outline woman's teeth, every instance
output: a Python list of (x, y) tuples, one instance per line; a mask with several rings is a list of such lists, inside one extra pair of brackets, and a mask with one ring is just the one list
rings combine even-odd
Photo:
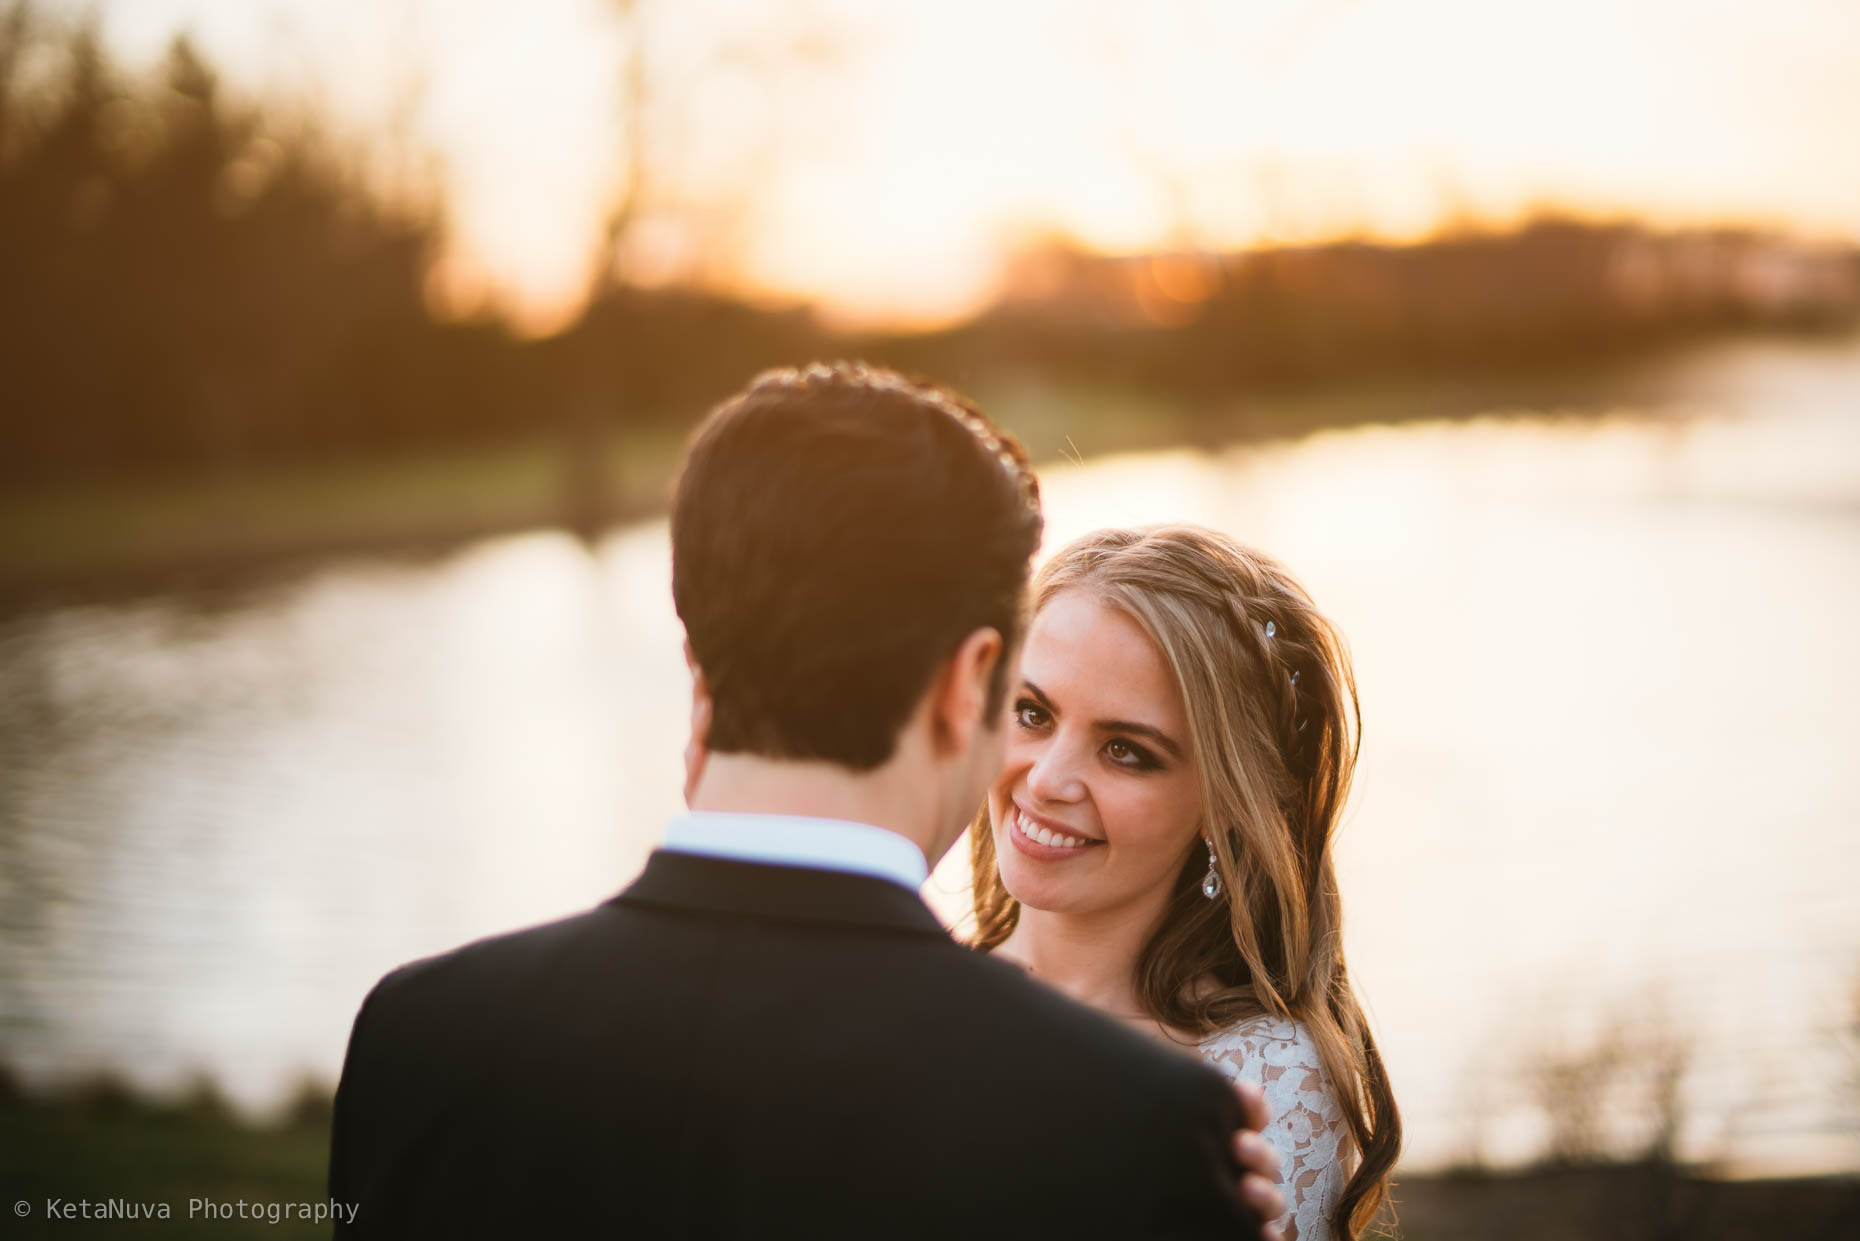
[(1092, 844), (1090, 840), (1053, 831), (1030, 821), (1017, 810), (1015, 816), (1017, 827), (1026, 837), (1048, 846), (1064, 848), (1077, 848)]

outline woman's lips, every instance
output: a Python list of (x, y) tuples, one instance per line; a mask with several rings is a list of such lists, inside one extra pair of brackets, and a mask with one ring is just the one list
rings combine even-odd
[(1065, 860), (1079, 856), (1104, 843), (1100, 840), (1081, 837), (1056, 830), (1033, 820), (1016, 805), (1010, 802), (1009, 819), (1009, 835), (1018, 850), (1038, 860)]

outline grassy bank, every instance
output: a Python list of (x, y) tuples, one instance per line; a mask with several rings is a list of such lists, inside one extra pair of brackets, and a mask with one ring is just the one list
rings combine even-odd
[[(242, 579), (257, 574), (291, 570), (339, 556), (377, 553), (403, 555), (442, 550), (476, 538), (539, 527), (620, 523), (661, 511), (683, 441), (663, 435), (634, 436), (601, 448), (591, 461), (555, 442), (538, 439), (434, 454), (312, 464), (274, 469), (106, 481), (0, 494), (0, 601), (104, 595)], [(576, 497), (577, 479), (585, 490), (591, 481), (597, 495)]]
[[(132, 1229), (136, 1236), (163, 1238), (325, 1238), (331, 1225), (284, 1217), (284, 1205), (326, 1202), (327, 1114), (310, 1111), (276, 1127), (253, 1130), (207, 1100), (160, 1107), (104, 1090), (84, 1099), (45, 1103), (13, 1098), (0, 1103), (0, 1214), (6, 1237), (58, 1237)], [(169, 1218), (85, 1219), (83, 1203), (96, 1215), (112, 1199), (137, 1206), (167, 1203)], [(50, 1211), (74, 1208), (79, 1218), (47, 1218)], [(264, 1218), (277, 1203), (278, 1223)], [(23, 1218), (15, 1208), (22, 1201), (29, 1209)], [(240, 1202), (246, 1203), (246, 1219), (238, 1216)]]

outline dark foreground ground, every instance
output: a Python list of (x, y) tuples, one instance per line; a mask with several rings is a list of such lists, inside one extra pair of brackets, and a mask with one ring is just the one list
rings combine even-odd
[[(327, 1237), (330, 1224), (288, 1217), (323, 1201), (328, 1112), (312, 1102), (280, 1125), (258, 1130), (240, 1125), (208, 1100), (169, 1109), (105, 1094), (51, 1105), (14, 1097), (0, 1100), (0, 1238), (93, 1235), (210, 1239)], [(1398, 1238), (1413, 1241), (1851, 1241), (1860, 1238), (1860, 1178), (1723, 1182), (1665, 1168), (1606, 1167), (1507, 1174), (1400, 1178)], [(169, 1218), (83, 1219), (82, 1211), (107, 1211), (113, 1199), (119, 1212), (168, 1203)], [(77, 1219), (47, 1219), (53, 1205)]]
[(1400, 1237), (1415, 1241), (1853, 1241), (1860, 1238), (1860, 1178), (1744, 1181), (1712, 1180), (1664, 1167), (1600, 1167), (1504, 1174), (1402, 1178), (1397, 1190)]

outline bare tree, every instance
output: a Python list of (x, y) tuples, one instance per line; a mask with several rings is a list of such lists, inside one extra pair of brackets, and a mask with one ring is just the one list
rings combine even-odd
[[(620, 70), (618, 130), (623, 147), (617, 186), (604, 220), (591, 291), (596, 299), (630, 280), (635, 235), (646, 223), (674, 226), (689, 236), (694, 267), (684, 275), (729, 279), (748, 246), (764, 193), (798, 151), (800, 137), (822, 110), (809, 111), (810, 94), (830, 86), (831, 70), (847, 61), (852, 33), (808, 0), (789, 0), (744, 11), (741, 23), (725, 24), (710, 16), (708, 29), (676, 29), (674, 23), (690, 20), (689, 10), (645, 0), (612, 0), (627, 29), (627, 54)], [(731, 78), (746, 85), (759, 106), (729, 116), (727, 130), (700, 107), (706, 91)], [(729, 156), (699, 168), (689, 154), (697, 150), (714, 150), (721, 142)]]
[(620, 248), (635, 219), (644, 194), (646, 163), (644, 148), (646, 93), (646, 56), (639, 0), (613, 0), (628, 30), (628, 46), (620, 77), (620, 121), (624, 147), (622, 183), (606, 213), (594, 267), (592, 296), (598, 298), (610, 292), (618, 277)]
[[(714, 283), (736, 277), (753, 234), (763, 189), (778, 175), (796, 126), (789, 104), (843, 55), (846, 43), (836, 26), (803, 0), (758, 6), (739, 24), (725, 24), (705, 13), (706, 27), (690, 31), (671, 24), (688, 18), (689, 10), (644, 0), (612, 0), (627, 34), (625, 60), (619, 67), (618, 130), (622, 146), (616, 187), (604, 216), (587, 295), (595, 308), (639, 282), (640, 236), (647, 224), (684, 234), (687, 256), (679, 276), (685, 283)], [(564, 523), (590, 540), (617, 516), (611, 476), (611, 425), (618, 386), (608, 353), (595, 339), (579, 358), (578, 394), (564, 411)], [(727, 133), (698, 104), (705, 91), (731, 75), (752, 82), (764, 106), (729, 118)], [(689, 153), (721, 143), (730, 151), (723, 168), (693, 168)], [(633, 404), (633, 393), (619, 391), (620, 400)]]
[(1587, 1039), (1553, 1037), (1530, 1054), (1524, 1071), (1533, 1097), (1549, 1128), (1545, 1157), (1551, 1164), (1567, 1166), (1607, 1162), (1625, 1156), (1665, 1167), (1676, 1163), (1678, 1142), (1686, 1119), (1685, 1079), (1692, 1063), (1692, 1047), (1663, 999), (1644, 999), (1621, 1007)]
[(1857, 972), (1853, 981), (1840, 1034), (1846, 1061), (1845, 1092), (1848, 1107), (1847, 1124), (1860, 1137), (1860, 972)]

